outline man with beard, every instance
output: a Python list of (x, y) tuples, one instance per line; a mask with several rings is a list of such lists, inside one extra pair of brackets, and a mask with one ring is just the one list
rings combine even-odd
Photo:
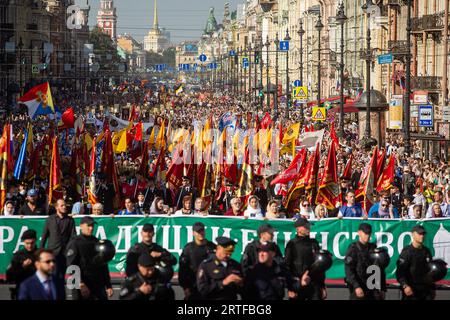
[(27, 193), (26, 203), (19, 209), (18, 215), (22, 216), (36, 216), (45, 215), (44, 209), (38, 205), (37, 201), (38, 193), (35, 189), (30, 189)]

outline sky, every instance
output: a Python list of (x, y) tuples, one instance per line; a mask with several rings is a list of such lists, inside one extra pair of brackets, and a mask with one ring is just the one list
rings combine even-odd
[[(176, 44), (184, 40), (197, 40), (199, 39), (206, 24), (209, 13), (209, 8), (214, 7), (216, 20), (220, 24), (223, 18), (224, 4), (230, 2), (230, 12), (236, 10), (236, 5), (244, 2), (244, 0), (158, 0), (158, 16), (160, 28), (166, 28), (171, 34), (171, 42)], [(126, 33), (130, 34), (141, 43), (153, 24), (153, 6), (154, 0), (115, 0), (114, 4), (117, 9), (118, 21), (118, 35)], [(93, 27), (96, 23), (96, 18), (100, 2), (100, 0), (88, 0), (91, 7), (89, 19), (89, 25)], [(86, 3), (86, 0), (76, 0), (77, 3)]]

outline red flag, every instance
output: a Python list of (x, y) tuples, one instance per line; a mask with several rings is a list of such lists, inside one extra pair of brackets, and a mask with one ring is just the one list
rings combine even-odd
[(56, 200), (62, 196), (62, 192), (55, 191), (60, 187), (61, 179), (61, 168), (60, 157), (58, 147), (58, 142), (57, 144), (58, 139), (56, 136), (53, 140), (52, 157), (51, 156), (50, 172), (48, 192), (49, 192), (48, 196), (49, 204), (51, 204), (53, 200)]
[(139, 172), (143, 177), (146, 177), (147, 175), (147, 169), (149, 160), (148, 149), (148, 145), (149, 144), (145, 143), (144, 144), (141, 157), (141, 161), (140, 165)]
[(279, 126), (279, 138), (280, 144), (283, 140), (284, 135), (283, 130), (282, 124), (280, 121)]
[(62, 119), (63, 125), (58, 128), (59, 130), (64, 129), (74, 128), (75, 117), (74, 116), (74, 112), (72, 108), (73, 107), (69, 107), (62, 115)]
[(227, 180), (228, 181), (234, 184), (238, 183), (237, 182), (237, 176), (238, 172), (237, 167), (236, 161), (237, 162), (236, 156), (234, 156), (234, 158), (233, 163), (229, 164), (225, 163), (224, 166), (224, 176)]
[(374, 173), (375, 173), (375, 181), (378, 181), (379, 178), (382, 174), (384, 169), (386, 157), (386, 150), (384, 150), (380, 153), (382, 154), (378, 154), (376, 170)]
[(282, 183), (286, 184), (290, 181), (294, 180), (300, 171), (302, 167), (304, 167), (306, 163), (306, 156), (307, 152), (306, 148), (304, 148), (300, 150), (292, 161), (288, 168), (279, 174), (277, 176), (274, 180), (272, 180), (270, 184), (274, 185), (278, 183)]
[(136, 111), (136, 107), (134, 103), (132, 106), (132, 109), (129, 116), (129, 120), (127, 121), (134, 121), (135, 119)]
[(353, 154), (350, 154), (350, 157), (341, 176), (341, 179), (350, 180), (351, 180), (352, 173), (351, 171), (353, 158)]
[(137, 125), (132, 129), (136, 129), (134, 139), (136, 141), (142, 141), (143, 135), (143, 125), (141, 121), (139, 121)]
[(95, 178), (96, 160), (96, 139), (93, 139), (93, 144), (92, 146), (90, 159), (89, 166), (89, 185), (88, 196), (88, 200), (91, 205), (98, 203), (98, 200), (96, 194), (96, 188), (97, 190)]
[(105, 141), (104, 142), (104, 147), (102, 155), (102, 172), (105, 174), (107, 182), (113, 184), (116, 195), (115, 201), (115, 208), (117, 209), (119, 205), (120, 201), (120, 191), (119, 187), (117, 174), (116, 165), (114, 161), (114, 154), (112, 144), (111, 134), (110, 130), (106, 130), (104, 137)]
[(171, 183), (177, 188), (179, 188), (182, 184), (182, 179), (184, 166), (183, 155), (183, 151), (180, 147), (180, 150), (177, 149), (171, 165), (168, 169), (166, 175), (166, 180)]
[(158, 172), (160, 172), (164, 170), (164, 165), (165, 149), (166, 148), (162, 147), (158, 156), (156, 163), (149, 172), (149, 176), (151, 177), (155, 177), (156, 176)]
[(0, 139), (0, 198), (0, 208), (3, 208), (6, 201), (7, 190), (8, 172), (11, 172), (8, 167), (9, 158), (11, 158), (10, 150), (10, 141), (9, 137), (10, 131), (10, 124), (5, 124), (3, 131), (2, 137)]
[(325, 204), (328, 209), (331, 210), (335, 208), (337, 203), (339, 199), (340, 192), (338, 182), (337, 173), (336, 152), (334, 143), (332, 143), (329, 150), (327, 159), (326, 163), (318, 189), (318, 193), (316, 199), (316, 204), (321, 203)]
[(363, 207), (367, 215), (369, 211), (371, 206), (375, 203), (374, 190), (376, 186), (375, 175), (377, 157), (378, 157), (377, 147), (375, 147), (372, 157), (369, 164), (368, 163), (367, 172), (365, 178), (361, 186), (357, 191), (356, 199), (360, 199), (363, 198)]
[(312, 159), (310, 160), (311, 164), (309, 170), (306, 174), (305, 180), (306, 184), (305, 188), (306, 190), (315, 189), (317, 185), (320, 157), (320, 146), (318, 142), (316, 145), (316, 149)]
[(394, 181), (395, 171), (395, 157), (392, 153), (389, 158), (388, 163), (386, 167), (377, 182), (377, 189), (376, 187), (377, 192), (380, 192), (384, 190), (388, 190), (391, 188)]
[(334, 125), (334, 122), (332, 122), (330, 126), (330, 136), (333, 142), (338, 146), (339, 146), (339, 140), (336, 133)]
[(261, 129), (266, 129), (272, 124), (272, 120), (270, 115), (267, 111), (265, 114), (265, 115), (261, 121), (260, 126)]

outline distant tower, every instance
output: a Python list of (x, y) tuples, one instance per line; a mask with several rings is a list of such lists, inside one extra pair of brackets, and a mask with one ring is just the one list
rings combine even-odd
[(153, 29), (155, 30), (159, 30), (158, 20), (157, 5), (157, 0), (154, 0), (154, 18)]
[(168, 39), (169, 35), (164, 29), (160, 29), (159, 26), (157, 7), (157, 0), (154, 0), (154, 9), (153, 16), (154, 14), (153, 22), (153, 26), (150, 30), (147, 36), (144, 37), (144, 50), (147, 51), (160, 52), (164, 50), (168, 47), (169, 43)]
[(112, 0), (100, 0), (100, 8), (98, 12), (97, 19), (97, 26), (102, 29), (104, 33), (108, 34), (113, 40), (117, 40), (117, 19), (116, 8), (115, 8)]

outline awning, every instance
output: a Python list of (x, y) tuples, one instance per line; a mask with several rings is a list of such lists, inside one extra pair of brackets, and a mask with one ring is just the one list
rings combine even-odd
[[(360, 110), (352, 105), (353, 104), (346, 104), (348, 105), (344, 105), (344, 113), (358, 113)], [(328, 113), (339, 113), (340, 111), (340, 106), (335, 106), (337, 107), (331, 108), (329, 111), (328, 109)]]

